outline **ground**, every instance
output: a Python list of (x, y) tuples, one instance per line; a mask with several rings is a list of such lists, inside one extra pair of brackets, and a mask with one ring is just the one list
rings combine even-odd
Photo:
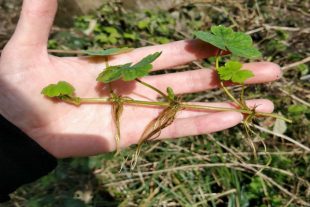
[[(112, 1), (93, 13), (76, 17), (70, 28), (57, 26), (53, 28), (49, 43), (49, 49), (66, 50), (77, 50), (91, 48), (106, 48), (125, 45), (135, 47), (164, 43), (174, 40), (193, 38), (192, 32), (196, 30), (207, 30), (212, 25), (222, 24), (250, 34), (263, 53), (262, 60), (273, 61), (282, 67), (283, 77), (276, 83), (247, 87), (248, 98), (270, 98), (275, 104), (275, 111), (293, 120), (293, 124), (284, 124), (278, 120), (270, 119), (258, 120), (255, 126), (257, 135), (251, 137), (258, 151), (255, 156), (246, 138), (243, 127), (239, 126), (219, 133), (182, 138), (178, 140), (155, 142), (144, 145), (142, 155), (137, 168), (133, 173), (129, 172), (129, 163), (124, 161), (123, 157), (106, 154), (93, 157), (61, 160), (56, 170), (49, 175), (31, 184), (24, 186), (12, 195), (12, 201), (1, 206), (7, 207), (18, 206), (137, 206), (293, 206), (303, 206), (310, 203), (310, 158), (309, 154), (310, 136), (309, 120), (310, 116), (310, 80), (309, 76), (310, 20), (310, 3), (306, 1), (214, 1), (184, 1), (165, 9), (143, 10), (132, 12), (116, 1)], [(0, 0), (0, 48), (4, 46), (14, 29), (18, 16), (20, 1), (12, 1)], [(212, 101), (227, 100), (221, 90), (213, 90), (205, 93), (191, 94), (182, 98), (186, 100), (203, 101)], [(184, 66), (184, 70), (197, 69), (197, 65), (209, 66), (209, 59)], [(237, 96), (241, 87), (234, 87), (233, 91)], [(129, 154), (133, 152), (134, 147), (123, 152)], [(263, 146), (262, 139), (266, 145), (266, 151)], [(245, 161), (240, 163), (240, 157)], [(265, 165), (271, 160), (270, 165)], [(91, 27), (92, 23), (97, 27)]]

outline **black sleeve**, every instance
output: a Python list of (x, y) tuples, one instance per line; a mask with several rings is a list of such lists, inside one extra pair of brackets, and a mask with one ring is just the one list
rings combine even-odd
[(47, 152), (18, 128), (9, 122), (0, 114), (0, 203), (4, 202), (9, 200), (9, 194), (16, 190), (19, 187), (24, 184), (32, 182), (41, 177), (47, 174), (55, 168), (57, 164), (56, 158), (51, 155)]

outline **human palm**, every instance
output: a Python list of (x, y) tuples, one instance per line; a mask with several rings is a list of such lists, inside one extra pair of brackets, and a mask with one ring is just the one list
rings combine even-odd
[[(54, 102), (44, 97), (40, 93), (44, 86), (63, 80), (71, 83), (75, 86), (77, 96), (84, 97), (98, 97), (107, 95), (107, 86), (95, 82), (96, 77), (104, 68), (104, 60), (97, 58), (62, 58), (49, 55), (46, 48), (48, 35), (55, 14), (57, 1), (53, 0), (40, 1), (36, 0), (24, 0), (20, 21), (14, 34), (2, 53), (0, 61), (0, 111), (3, 116), (20, 128), (44, 148), (56, 157), (86, 156), (114, 150), (116, 148), (114, 138), (115, 131), (110, 104), (84, 104), (78, 107), (61, 102)], [(163, 52), (161, 56), (154, 64), (154, 70), (170, 69), (176, 66), (188, 63), (197, 59), (205, 58), (215, 54), (215, 48), (197, 40), (180, 41), (167, 44), (140, 48), (128, 53), (111, 57), (109, 63), (113, 65), (131, 62), (137, 62), (141, 57), (159, 51)], [(243, 115), (236, 112), (204, 112), (191, 110), (179, 112), (173, 124), (162, 131), (160, 138), (171, 138), (215, 132), (231, 127), (241, 122)], [(197, 92), (217, 87), (219, 82), (213, 70), (200, 69), (193, 71), (181, 72), (162, 75), (155, 75), (142, 78), (147, 82), (163, 90), (168, 86), (172, 87), (176, 93), (181, 94)], [(138, 142), (139, 138), (147, 124), (157, 116), (162, 109), (158, 108), (126, 105), (121, 120), (121, 146), (125, 147)], [(157, 94), (151, 90), (137, 83), (127, 83), (119, 81), (112, 86), (121, 95), (140, 100), (156, 100)], [(280, 71), (277, 65), (265, 62), (244, 64), (247, 68), (251, 69), (255, 75), (247, 83), (257, 83), (273, 81), (279, 77)], [(258, 106), (257, 110), (268, 112), (274, 110), (271, 101), (261, 99), (248, 101), (249, 106)], [(230, 103), (198, 103), (200, 104), (233, 107)]]

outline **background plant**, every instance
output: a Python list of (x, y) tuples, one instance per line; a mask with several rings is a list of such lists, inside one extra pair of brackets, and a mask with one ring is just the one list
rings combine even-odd
[[(139, 171), (144, 174), (141, 180), (138, 174), (117, 173), (123, 160), (110, 159), (114, 156), (109, 154), (90, 158), (64, 160), (53, 174), (19, 190), (9, 206), (86, 206), (119, 205), (122, 201), (124, 206), (135, 206), (139, 205), (154, 206), (158, 204), (198, 205), (226, 205), (234, 206), (237, 201), (244, 206), (301, 206), (279, 189), (262, 181), (259, 177), (253, 177), (253, 172), (247, 168), (252, 164), (265, 164), (268, 158), (264, 154), (262, 146), (258, 143), (258, 160), (254, 159), (247, 143), (243, 142), (243, 129), (235, 128), (214, 135), (200, 136), (164, 142), (143, 148), (149, 153), (144, 156)], [(306, 59), (309, 55), (309, 33), (307, 29), (309, 22), (306, 11), (306, 1), (290, 1), (272, 2), (261, 1), (245, 3), (219, 1), (210, 3), (192, 5), (183, 4), (170, 11), (178, 14), (173, 16), (166, 12), (150, 11), (156, 16), (160, 13), (182, 24), (179, 31), (175, 31), (175, 27), (169, 27), (170, 34), (155, 33), (148, 30), (141, 30), (131, 23), (142, 19), (146, 14), (142, 12), (135, 13), (123, 11), (123, 15), (106, 13), (108, 9), (104, 9), (91, 16), (78, 18), (77, 23), (84, 20), (84, 29), (77, 25), (74, 31), (64, 30), (53, 34), (50, 46), (55, 49), (83, 49), (103, 47), (108, 48), (114, 44), (94, 41), (95, 31), (86, 36), (82, 31), (88, 29), (90, 20), (97, 20), (97, 27), (116, 27), (119, 34), (128, 31), (139, 37), (135, 40), (117, 36), (119, 46), (124, 45), (135, 47), (159, 42), (154, 36), (164, 37), (172, 40), (183, 39), (202, 26), (207, 29), (213, 24), (233, 25), (237, 30), (250, 32), (258, 46), (262, 48), (264, 59), (274, 61), (284, 66), (284, 77), (278, 83), (256, 86), (250, 86), (247, 90), (251, 98), (256, 98), (258, 94), (272, 99), (276, 104), (277, 110), (293, 119), (294, 123), (285, 127), (271, 119), (259, 124), (269, 128), (272, 134), (261, 132), (260, 136), (264, 139), (272, 158), (271, 166), (294, 174), (294, 177), (278, 171), (264, 170), (263, 172), (289, 191), (306, 200), (309, 195), (306, 186), (295, 175), (309, 181), (309, 154), (295, 145), (274, 135), (278, 133), (289, 137), (309, 147), (309, 79), (305, 79), (309, 72), (307, 62), (291, 68), (290, 64)], [(184, 100), (205, 101), (226, 100), (225, 93), (212, 91), (207, 94), (187, 95)], [(237, 161), (235, 154), (244, 157), (248, 165), (233, 166), (228, 164)], [(209, 66), (209, 59), (196, 64)], [(231, 92), (237, 96), (241, 89), (237, 87)], [(195, 63), (183, 69), (197, 68)], [(118, 25), (121, 20), (125, 22), (126, 27)], [(155, 171), (167, 169), (169, 170), (160, 174)], [(99, 18), (104, 14), (108, 14), (105, 20)], [(90, 193), (94, 197), (88, 202)], [(203, 165), (212, 163), (215, 167)], [(202, 12), (206, 7), (208, 12)], [(83, 201), (77, 198), (78, 194)], [(110, 10), (116, 9), (114, 5)]]

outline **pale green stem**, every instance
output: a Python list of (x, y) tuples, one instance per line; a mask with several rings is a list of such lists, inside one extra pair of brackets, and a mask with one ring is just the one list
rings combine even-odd
[(236, 100), (235, 98), (224, 85), (224, 84), (222, 81), (220, 82), (221, 86), (229, 98), (236, 104), (240, 107), (242, 107), (242, 105), (238, 102), (237, 98)]
[[(207, 106), (190, 104), (182, 102), (181, 101), (180, 106), (181, 107), (185, 109), (199, 110), (203, 110), (210, 111), (210, 110), (215, 111), (233, 111), (245, 114), (251, 114), (255, 113), (256, 116), (260, 116), (271, 117), (284, 120), (285, 121), (291, 123), (292, 121), (284, 117), (277, 114), (272, 113), (254, 112), (250, 110), (238, 109), (219, 107)], [(144, 101), (128, 99), (122, 99), (123, 103), (125, 104), (140, 105), (145, 106), (166, 107), (170, 106), (171, 102), (160, 102)], [(109, 98), (81, 98), (79, 103), (105, 103), (109, 104), (114, 102)]]
[[(111, 66), (109, 64), (109, 60), (108, 56), (105, 56), (104, 58), (105, 62), (105, 68), (106, 66), (105, 70), (106, 69)], [(109, 83), (107, 83), (110, 94), (113, 93), (112, 86), (111, 87), (111, 82)]]
[(168, 99), (168, 96), (163, 92), (151, 85), (139, 79), (135, 79), (136, 81), (145, 86), (155, 91), (165, 98)]
[(268, 117), (272, 117), (274, 118), (283, 120), (289, 123), (292, 123), (292, 120), (286, 118), (280, 115), (273, 113), (272, 113), (256, 112), (255, 115), (260, 116)]
[(244, 107), (248, 109), (248, 106), (247, 106), (244, 98), (245, 86), (243, 82), (242, 87), (240, 98), (240, 102), (243, 106)]
[[(221, 80), (220, 82), (221, 86), (229, 98), (236, 104), (240, 107), (242, 107), (242, 104), (238, 103), (240, 102), (234, 98), (234, 97), (224, 85), (224, 84)], [(215, 67), (216, 65), (216, 69), (218, 72), (219, 66), (219, 61), (220, 55), (219, 57), (220, 52), (219, 50), (217, 57), (216, 55)]]
[(105, 65), (107, 69), (109, 67), (109, 63), (107, 55), (105, 58)]

